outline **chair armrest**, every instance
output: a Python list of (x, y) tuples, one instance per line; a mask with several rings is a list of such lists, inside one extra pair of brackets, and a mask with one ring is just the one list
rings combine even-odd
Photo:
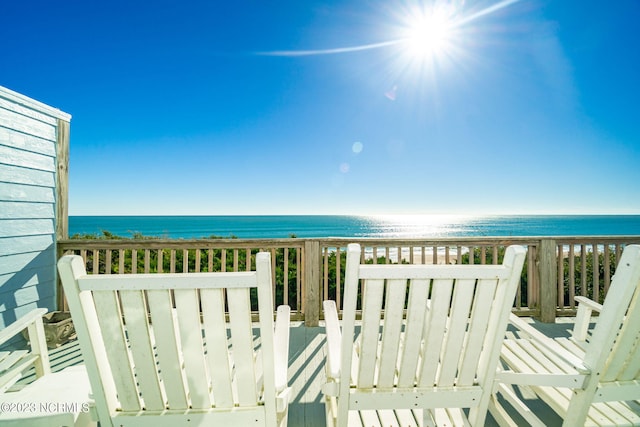
[(26, 314), (15, 321), (0, 331), (0, 344), (4, 343), (25, 329), (30, 325), (34, 323), (39, 319), (42, 319), (42, 316), (47, 313), (47, 309), (43, 308), (35, 309)]
[(576, 315), (576, 319), (572, 333), (572, 338), (579, 342), (585, 342), (587, 337), (591, 316), (593, 311), (600, 312), (602, 311), (602, 304), (597, 303), (594, 301), (582, 296), (577, 296), (573, 298), (579, 303)]
[(323, 302), (327, 345), (327, 377), (333, 379), (338, 379), (340, 375), (341, 346), (341, 334), (339, 325), (338, 314), (335, 301), (329, 300)]
[(563, 347), (554, 340), (548, 337), (512, 313), (510, 316), (510, 323), (516, 327), (522, 332), (530, 336), (534, 340), (551, 352), (563, 359), (581, 374), (589, 374), (591, 371), (580, 358)]
[(288, 368), (289, 348), (290, 322), (290, 307), (286, 305), (282, 305), (277, 308), (274, 335), (274, 354), (275, 386), (277, 391), (279, 392), (285, 389), (288, 383), (288, 377), (287, 372)]

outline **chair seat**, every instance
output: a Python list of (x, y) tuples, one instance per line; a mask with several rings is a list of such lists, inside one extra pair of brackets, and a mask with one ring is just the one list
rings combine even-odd
[(0, 394), (0, 422), (3, 426), (22, 425), (28, 420), (30, 426), (49, 425), (78, 425), (79, 417), (86, 418), (87, 423), (90, 422), (90, 410), (92, 403), (90, 396), (91, 390), (87, 373), (84, 366), (72, 366), (56, 373), (49, 374), (39, 378), (19, 391)]
[[(504, 343), (501, 353), (502, 360), (506, 362), (510, 370), (517, 374), (530, 377), (532, 382), (540, 384), (544, 383), (549, 384), (544, 386), (529, 385), (520, 387), (525, 396), (529, 387), (550, 407), (564, 419), (567, 415), (567, 409), (573, 395), (573, 390), (566, 387), (566, 380), (571, 377), (575, 378), (575, 385), (580, 386), (585, 377), (565, 361), (538, 345), (537, 341), (528, 339), (507, 339)], [(588, 411), (586, 425), (601, 426), (607, 426), (640, 425), (640, 404), (636, 401), (614, 401), (591, 404)], [(583, 355), (584, 351), (571, 340), (566, 338), (558, 338), (554, 340), (564, 348), (577, 355)], [(557, 381), (558, 387), (551, 386)], [(549, 375), (543, 378), (545, 374)]]
[[(417, 409), (413, 410), (407, 409), (397, 409), (395, 410), (355, 410), (349, 411), (348, 422), (348, 427), (424, 427), (423, 422), (423, 409)], [(437, 408), (432, 410), (434, 424), (444, 426), (461, 426), (465, 425), (464, 416), (461, 410), (457, 408), (447, 409)]]

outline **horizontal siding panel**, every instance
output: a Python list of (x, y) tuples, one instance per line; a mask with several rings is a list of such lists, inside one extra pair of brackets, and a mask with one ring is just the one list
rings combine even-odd
[(37, 111), (32, 108), (13, 102), (4, 98), (0, 97), (0, 108), (4, 109), (11, 112), (51, 125), (57, 125), (57, 119), (47, 114)]
[[(28, 304), (38, 300), (37, 296), (49, 297), (54, 294), (56, 280), (53, 265), (47, 269), (51, 272), (47, 274), (42, 274), (42, 277), (36, 277), (32, 270), (31, 278), (18, 274), (4, 274), (0, 276), (0, 301), (6, 301), (10, 299), (6, 297), (10, 294), (16, 294), (16, 296), (13, 301), (2, 304), (0, 302), (0, 311), (2, 311), (22, 305)], [(17, 295), (20, 291), (23, 295)], [(33, 298), (34, 294), (36, 298)]]
[(47, 219), (54, 218), (54, 203), (15, 202), (0, 201), (0, 220), (5, 219)]
[(56, 155), (55, 141), (47, 140), (28, 135), (6, 128), (0, 127), (0, 144), (46, 155), (53, 157)]
[(22, 184), (11, 184), (0, 182), (0, 201), (32, 202), (54, 203), (55, 199), (55, 189), (47, 187), (30, 186)]
[(24, 269), (17, 273), (4, 274), (0, 275), (0, 292), (10, 292), (25, 287), (37, 285), (40, 282), (47, 282), (55, 280), (55, 272), (54, 268), (49, 268), (45, 269)]
[(54, 234), (54, 220), (52, 219), (27, 219), (5, 220), (0, 220), (0, 238), (49, 234)]
[(31, 169), (27, 168), (8, 165), (0, 163), (0, 182), (24, 184), (53, 187), (55, 186), (55, 176), (54, 172)]
[(0, 256), (0, 271), (4, 273), (16, 273), (26, 268), (33, 269), (44, 268), (46, 269), (55, 264), (54, 250), (49, 251), (28, 253), (4, 256)]
[(54, 244), (54, 237), (52, 233), (47, 235), (36, 235), (30, 236), (10, 237), (0, 238), (0, 256), (4, 256), (13, 254), (33, 252), (38, 251), (51, 250)]
[(19, 115), (0, 107), (0, 126), (8, 129), (12, 129), (30, 135), (37, 136), (37, 137), (52, 141), (56, 141), (56, 130), (55, 126), (38, 121), (31, 118)]
[(21, 94), (1, 86), (0, 87), (0, 97), (18, 105), (23, 106), (47, 115), (69, 122), (71, 119), (71, 115), (60, 110), (58, 108), (52, 107)]
[[(15, 307), (23, 306), (33, 302), (52, 297), (54, 294), (54, 280), (51, 281), (43, 282), (32, 286), (27, 286), (15, 291), (14, 296)], [(0, 301), (5, 299), (0, 293)], [(0, 310), (2, 310), (2, 306), (0, 304)]]
[(45, 155), (22, 150), (2, 145), (0, 145), (0, 163), (8, 165), (18, 166), (52, 172), (55, 172), (55, 158)]

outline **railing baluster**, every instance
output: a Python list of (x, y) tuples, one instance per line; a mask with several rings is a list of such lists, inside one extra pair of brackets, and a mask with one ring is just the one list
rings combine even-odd
[(336, 283), (335, 281), (336, 289), (336, 295), (335, 299), (337, 308), (341, 306), (340, 288), (341, 278), (341, 256), (340, 247), (336, 247)]
[(285, 247), (283, 251), (283, 257), (284, 261), (283, 270), (283, 305), (289, 305), (288, 301), (289, 273), (289, 248)]
[(610, 263), (610, 248), (608, 244), (605, 244), (604, 249), (604, 267), (603, 265), (604, 271), (604, 290), (606, 296), (610, 285), (611, 280)]
[(107, 249), (106, 251), (105, 249), (105, 274), (111, 274), (112, 268), (111, 264), (112, 262), (112, 253), (111, 249)]
[[(463, 252), (468, 251), (468, 264), (498, 263), (505, 247), (510, 244), (528, 245), (527, 269), (522, 275), (527, 287), (520, 288), (513, 308), (520, 314), (538, 315), (540, 311), (540, 297), (549, 288), (540, 288), (549, 277), (553, 277), (556, 307), (563, 315), (575, 310), (575, 295), (584, 295), (602, 302), (602, 297), (608, 291), (615, 268), (625, 245), (640, 242), (640, 236), (607, 236), (600, 238), (568, 237), (548, 238), (555, 241), (552, 275), (538, 270), (540, 238), (473, 238), (422, 240), (416, 239), (280, 239), (257, 241), (236, 239), (230, 240), (212, 239), (204, 243), (200, 241), (156, 239), (133, 240), (86, 240), (66, 239), (58, 242), (58, 254), (77, 253), (82, 256), (89, 272), (93, 274), (127, 273), (227, 271), (251, 270), (255, 268), (252, 258), (252, 248), (263, 248), (271, 253), (275, 303), (289, 303), (298, 319), (307, 312), (305, 298), (313, 296), (318, 303), (324, 299), (333, 299), (341, 306), (343, 267), (340, 263), (346, 244), (358, 241), (364, 248), (361, 257), (362, 262), (387, 263), (405, 262), (416, 263), (462, 263)], [(306, 283), (305, 270), (311, 268), (303, 250), (308, 241), (317, 246), (316, 272), (310, 276), (318, 283)], [(553, 316), (553, 303), (545, 301), (547, 319)], [(59, 303), (64, 306), (64, 295), (59, 288)], [(137, 259), (140, 252), (144, 253), (142, 261)], [(601, 265), (605, 273), (598, 273)], [(292, 260), (291, 250), (296, 250)], [(478, 247), (478, 259), (474, 258)], [(441, 258), (440, 248), (444, 253)]]
[(575, 255), (574, 246), (572, 243), (569, 247), (569, 258), (568, 269), (569, 279), (568, 277), (569, 285), (569, 305), (571, 309), (575, 309)]
[(600, 292), (599, 269), (599, 260), (597, 243), (592, 243), (592, 247), (593, 261), (592, 265), (593, 287), (593, 301), (600, 302)]

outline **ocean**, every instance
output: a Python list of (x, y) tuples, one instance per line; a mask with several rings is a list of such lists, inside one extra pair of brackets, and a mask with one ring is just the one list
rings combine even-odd
[(101, 234), (104, 230), (118, 236), (132, 237), (136, 232), (148, 237), (171, 238), (207, 238), (211, 237), (264, 238), (287, 238), (293, 235), (300, 238), (344, 237), (414, 238), (464, 237), (471, 236), (591, 236), (614, 235), (640, 235), (640, 215), (561, 215), (491, 216), (411, 215), (375, 216), (305, 215), (277, 215), (273, 216), (69, 216), (69, 235), (82, 234)]

